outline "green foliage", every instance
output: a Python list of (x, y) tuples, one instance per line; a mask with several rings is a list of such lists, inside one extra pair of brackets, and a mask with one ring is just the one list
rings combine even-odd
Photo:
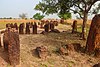
[[(67, 15), (66, 13), (74, 12), (72, 13), (77, 14), (78, 14), (77, 18), (82, 18), (83, 19), (82, 34), (82, 38), (85, 39), (84, 36), (84, 30), (88, 17), (89, 14), (92, 13), (91, 16), (94, 12), (95, 14), (100, 11), (98, 11), (100, 7), (100, 4), (98, 5), (99, 7), (96, 7), (96, 5), (94, 11), (91, 9), (93, 9), (92, 6), (98, 1), (100, 1), (100, 0), (41, 0), (43, 1), (38, 4), (39, 7), (37, 7), (34, 9), (41, 11), (46, 14), (50, 14), (57, 13), (59, 15), (60, 13), (60, 16), (58, 17), (64, 18), (64, 20)], [(70, 17), (69, 14), (68, 17)]]
[(41, 13), (37, 13), (32, 17), (37, 20), (42, 20), (40, 19), (44, 18), (44, 15), (39, 14)]
[(100, 12), (100, 4), (99, 2), (98, 6), (94, 5), (95, 9), (94, 7), (91, 12), (94, 14), (96, 14)]
[(62, 17), (62, 14), (64, 18), (65, 15), (69, 17), (70, 19), (70, 15), (69, 14), (67, 15), (65, 14), (68, 13), (70, 13), (71, 10), (74, 14), (78, 14), (81, 19), (82, 17), (83, 19), (84, 15), (85, 12), (90, 13), (90, 12), (93, 13), (97, 13), (100, 7), (100, 4), (98, 5), (99, 7), (96, 7), (95, 10), (91, 10), (92, 6), (98, 1), (100, 0), (42, 0), (42, 2), (38, 2), (40, 3), (36, 5), (35, 10), (38, 10), (45, 14), (49, 15), (50, 14), (57, 13), (59, 17), (59, 13)]
[(71, 18), (71, 13), (65, 13), (63, 14), (58, 14), (58, 15), (60, 18), (65, 20)]
[[(72, 15), (69, 13), (69, 10), (65, 10), (69, 8), (70, 4), (69, 5), (66, 3), (66, 0), (42, 0), (42, 2), (39, 2), (39, 4), (36, 5), (35, 10), (38, 10), (47, 15), (49, 15), (49, 14), (54, 14), (54, 13), (57, 13), (58, 15), (61, 18), (63, 17), (63, 18), (72, 18), (70, 17)], [(66, 6), (64, 4), (67, 4), (68, 6)], [(65, 17), (68, 16), (68, 17)], [(59, 2), (58, 1), (59, 1)], [(68, 14), (68, 15), (67, 15)]]

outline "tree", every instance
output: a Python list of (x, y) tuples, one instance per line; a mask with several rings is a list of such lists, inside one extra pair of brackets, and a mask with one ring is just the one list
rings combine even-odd
[(71, 18), (71, 13), (67, 13), (61, 14), (59, 12), (58, 17), (65, 20)]
[(23, 14), (19, 14), (19, 17), (22, 19), (26, 19), (27, 18), (27, 14), (25, 13), (21, 13)]
[[(42, 0), (42, 2), (38, 2), (40, 3), (36, 5), (35, 9), (41, 11), (46, 14), (50, 14), (57, 13), (63, 14), (67, 12), (68, 13), (72, 12), (71, 11), (75, 14), (78, 14), (80, 18), (84, 19), (83, 20), (82, 31), (82, 39), (85, 39), (85, 32), (84, 31), (88, 17), (88, 14), (93, 13), (91, 14), (96, 13), (97, 13), (100, 8), (100, 4), (97, 6), (95, 6), (95, 3), (100, 0)], [(92, 9), (92, 6), (94, 6), (96, 7)]]
[(39, 14), (41, 13), (37, 13), (32, 17), (37, 20), (42, 20), (40, 19), (44, 18), (44, 15)]

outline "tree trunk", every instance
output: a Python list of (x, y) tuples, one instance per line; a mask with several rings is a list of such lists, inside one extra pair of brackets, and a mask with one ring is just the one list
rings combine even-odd
[(88, 16), (88, 14), (85, 10), (84, 13), (83, 21), (82, 30), (82, 40), (83, 40), (87, 39), (85, 37), (85, 29)]

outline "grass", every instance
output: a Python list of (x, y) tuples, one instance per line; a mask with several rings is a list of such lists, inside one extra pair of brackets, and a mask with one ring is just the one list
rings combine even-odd
[[(71, 31), (71, 27), (70, 25), (66, 26), (66, 25), (59, 24), (59, 26), (57, 26), (57, 29), (61, 30), (65, 30), (65, 32), (62, 32), (58, 34), (56, 33), (50, 33), (46, 35), (37, 34), (35, 35), (32, 34), (27, 36), (28, 35), (20, 35), (20, 44), (21, 42), (20, 51), (21, 53), (20, 54), (21, 62), (20, 66), (23, 67), (81, 67), (80, 65), (84, 65), (84, 67), (91, 67), (89, 65), (96, 63), (98, 63), (96, 62), (100, 60), (99, 59), (96, 61), (93, 61), (95, 60), (91, 58), (90, 57), (91, 61), (92, 62), (88, 61), (89, 56), (88, 58), (88, 56), (83, 54), (82, 56), (80, 53), (76, 53), (75, 51), (75, 54), (73, 53), (70, 54), (70, 51), (69, 54), (70, 55), (65, 56), (59, 55), (56, 53), (55, 52), (61, 45), (65, 45), (71, 43), (80, 43), (81, 45), (85, 45), (86, 41), (84, 41), (80, 40), (78, 36), (75, 35), (77, 34), (70, 34), (70, 31), (66, 31), (70, 29)], [(34, 49), (38, 46), (44, 45), (47, 46), (48, 50), (48, 52), (49, 50), (51, 55), (49, 56), (48, 54), (48, 57), (44, 60), (41, 59), (35, 56), (35, 54), (31, 51)], [(0, 26), (3, 25), (1, 28), (4, 28), (6, 23), (1, 23)], [(81, 32), (81, 26), (79, 26), (78, 29), (79, 32)], [(84, 64), (84, 63), (81, 62), (86, 61), (87, 63), (85, 65)], [(6, 66), (10, 67), (9, 65)], [(89, 28), (86, 29), (89, 30)], [(89, 64), (88, 66), (87, 64), (88, 64)]]
[[(13, 22), (0, 22), (0, 29), (2, 29), (6, 28), (6, 24), (9, 23), (15, 23)], [(18, 26), (20, 23), (21, 22), (17, 22)]]
[[(85, 31), (87, 32), (85, 33), (87, 38), (88, 35), (90, 26), (88, 25), (86, 25)], [(77, 29), (77, 31), (81, 33), (82, 31), (82, 26), (79, 26)]]

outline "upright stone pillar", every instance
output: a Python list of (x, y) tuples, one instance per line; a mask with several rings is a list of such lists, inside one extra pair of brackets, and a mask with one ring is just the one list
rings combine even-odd
[(37, 34), (37, 25), (38, 24), (34, 23), (33, 28), (33, 34)]
[(47, 22), (44, 26), (45, 32), (49, 32), (50, 24), (48, 23)]
[(14, 27), (17, 31), (18, 30), (18, 26), (17, 23), (14, 23)]
[(19, 34), (24, 34), (24, 23), (21, 23), (19, 26)]
[(77, 31), (77, 22), (76, 19), (73, 23), (72, 28), (72, 33), (76, 33)]
[(30, 24), (28, 23), (26, 23), (26, 31), (25, 29), (26, 33), (26, 34), (30, 34)]
[(54, 24), (55, 23), (50, 23), (50, 30), (54, 30), (54, 26), (55, 28)]
[(18, 31), (17, 33), (16, 30), (14, 31), (15, 30), (11, 31), (13, 30), (9, 30), (5, 32), (4, 35), (4, 42), (3, 40), (5, 47), (4, 45), (4, 49), (6, 49), (8, 53), (8, 59), (11, 65), (15, 66), (19, 64), (20, 62), (20, 44)]
[[(97, 51), (98, 49), (100, 49), (100, 14), (97, 15), (95, 15), (95, 17), (92, 19), (92, 22), (90, 27), (89, 33), (87, 38), (86, 49), (87, 52), (91, 53), (91, 52), (94, 52)], [(97, 53), (96, 53), (97, 56)], [(100, 50), (99, 50), (100, 51)], [(100, 54), (100, 53), (99, 54)]]

